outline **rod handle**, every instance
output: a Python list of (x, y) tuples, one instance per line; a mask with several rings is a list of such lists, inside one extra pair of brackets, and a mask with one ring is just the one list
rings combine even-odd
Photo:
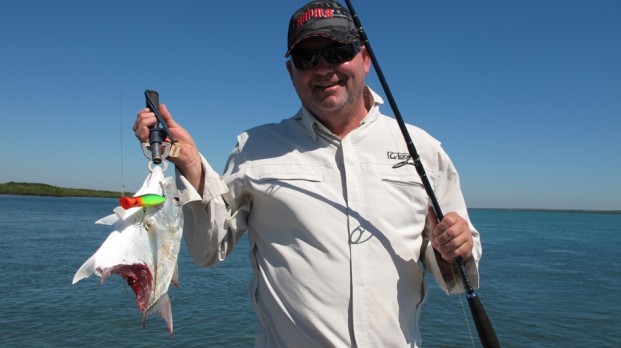
[[(163, 132), (158, 118), (158, 121), (154, 127), (150, 129), (149, 134), (149, 140), (151, 155), (151, 160), (156, 164), (160, 164), (162, 161), (162, 148), (161, 146), (163, 142)], [(150, 109), (153, 112), (159, 112), (159, 110), (153, 110), (153, 106), (154, 107), (159, 109), (159, 93), (154, 90), (145, 90), (146, 107)]]
[(479, 297), (476, 293), (468, 294), (468, 301), (471, 312), (481, 343), (484, 348), (499, 348), (500, 344), (497, 337), (491, 322), (483, 306)]
[[(159, 93), (156, 91), (147, 89), (145, 92), (149, 97), (155, 106), (159, 107)], [(147, 100), (146, 105), (146, 107), (150, 109), (151, 109), (150, 104)]]

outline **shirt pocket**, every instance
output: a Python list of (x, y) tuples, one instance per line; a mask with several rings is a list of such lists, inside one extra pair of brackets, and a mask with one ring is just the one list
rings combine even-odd
[(426, 215), (429, 200), (421, 179), (416, 173), (406, 172), (402, 173), (382, 172), (378, 173), (381, 184), (380, 186), (383, 191), (387, 201), (390, 201), (389, 208), (394, 213), (403, 209), (403, 213), (407, 215), (410, 212), (415, 211)]
[(390, 185), (394, 185), (402, 187), (419, 188), (424, 188), (422, 181), (419, 176), (415, 174), (413, 175), (409, 173), (400, 174), (386, 173), (380, 173), (379, 175), (382, 182)]
[(277, 165), (256, 167), (249, 172), (247, 177), (250, 182), (252, 199), (254, 203), (253, 212), (271, 213), (272, 214), (286, 211), (287, 210), (296, 210), (308, 203), (312, 198), (317, 199), (322, 196), (321, 191), (324, 187), (324, 178), (322, 174), (321, 168), (311, 165), (296, 164), (282, 165)]
[(285, 182), (290, 181), (299, 181), (320, 182), (324, 180), (321, 174), (314, 173), (310, 172), (272, 172), (268, 173), (264, 173), (256, 178), (258, 182), (276, 182), (281, 181)]
[(292, 182), (313, 182), (315, 183), (324, 181), (321, 169), (316, 166), (300, 164), (290, 164), (286, 165), (262, 166), (257, 168), (253, 168), (252, 172), (248, 175), (250, 179), (254, 181), (254, 184), (274, 184)]

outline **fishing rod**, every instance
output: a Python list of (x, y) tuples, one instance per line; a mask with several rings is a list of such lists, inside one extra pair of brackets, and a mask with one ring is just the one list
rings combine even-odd
[[(438, 220), (441, 221), (444, 216), (441, 209), (414, 144), (407, 129), (404, 121), (394, 99), (387, 83), (359, 18), (356, 13), (350, 0), (345, 0), (350, 13), (351, 13), (354, 23), (358, 30), (362, 44), (366, 47), (376, 72), (404, 138), (409, 153), (417, 172), (421, 179), (426, 192), (432, 203), (432, 207)], [(465, 265), (460, 256), (454, 260), (466, 291), (468, 301), (472, 316), (480, 339), (483, 347), (488, 348), (500, 347), (495, 331), (479, 297), (474, 290), (465, 269)]]

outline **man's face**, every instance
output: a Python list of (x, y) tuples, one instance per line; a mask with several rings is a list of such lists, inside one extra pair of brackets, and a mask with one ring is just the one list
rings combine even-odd
[[(290, 60), (286, 63), (294, 86), (304, 106), (321, 120), (331, 117), (337, 117), (341, 115), (350, 117), (364, 105), (362, 94), (365, 83), (365, 77), (370, 68), (370, 58), (365, 47), (351, 60), (347, 62), (334, 64), (328, 62), (321, 55), (316, 66), (306, 70), (296, 69)], [(339, 44), (334, 41), (326, 38), (315, 37), (304, 40), (297, 45), (295, 49), (311, 50)]]

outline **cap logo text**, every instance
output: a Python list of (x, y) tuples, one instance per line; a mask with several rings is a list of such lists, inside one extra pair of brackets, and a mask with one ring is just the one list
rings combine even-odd
[(296, 26), (299, 28), (312, 18), (333, 18), (334, 13), (334, 9), (314, 8), (316, 9), (311, 9), (305, 12), (299, 16), (296, 20)]

